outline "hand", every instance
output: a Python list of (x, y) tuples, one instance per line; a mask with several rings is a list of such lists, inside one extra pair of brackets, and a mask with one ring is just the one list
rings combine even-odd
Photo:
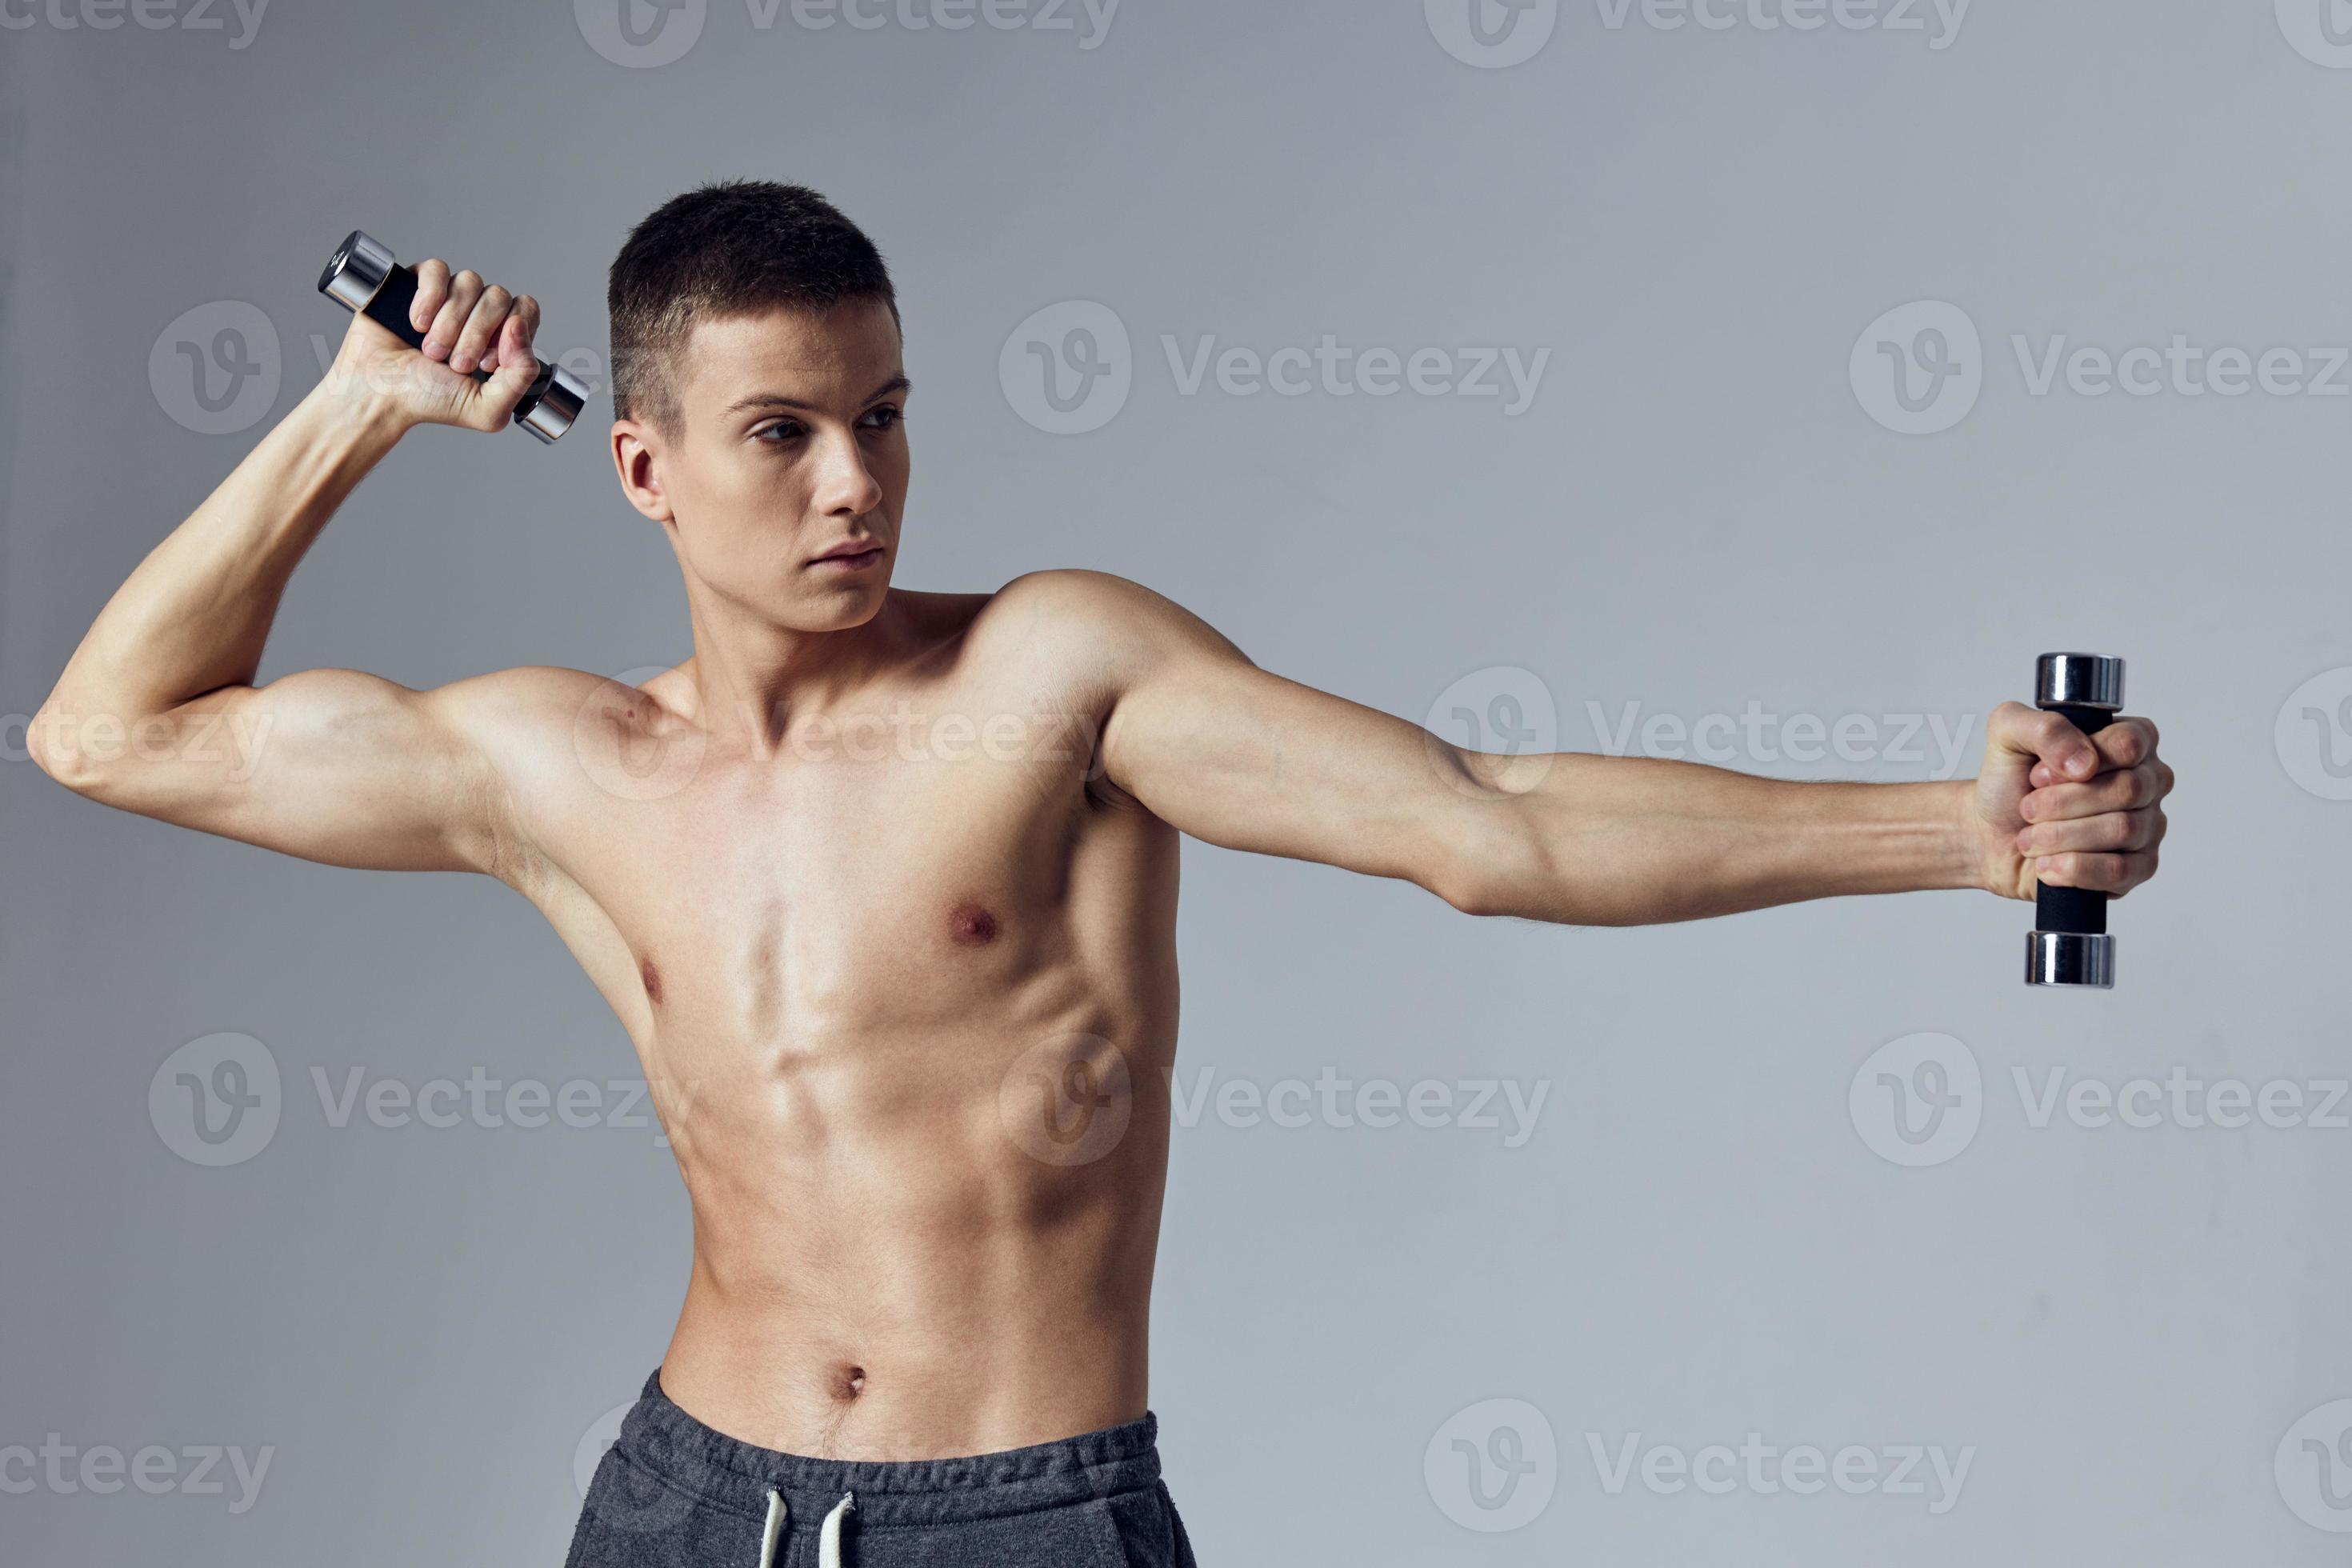
[[(540, 371), (530, 343), (539, 323), (540, 308), (535, 299), (488, 284), (471, 268), (453, 274), (444, 261), (431, 258), (416, 264), (418, 286), (409, 311), (411, 324), (425, 334), (423, 349), (415, 349), (369, 318), (356, 311), (329, 377), (330, 384), (404, 425), (440, 424), (491, 433), (502, 429)], [(493, 372), (488, 382), (476, 382), (469, 374), (478, 368)]]
[(1984, 886), (2007, 898), (2032, 899), (2038, 882), (2102, 890), (2120, 897), (2153, 876), (2168, 821), (2160, 805), (2174, 786), (2174, 772), (2157, 756), (2158, 732), (2144, 718), (2120, 718), (2087, 737), (2064, 717), (2010, 700), (1989, 716), (1986, 758), (1965, 816), (1982, 858)]

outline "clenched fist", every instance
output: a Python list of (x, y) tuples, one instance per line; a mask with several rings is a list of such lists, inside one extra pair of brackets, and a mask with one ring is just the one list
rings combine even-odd
[[(441, 424), (486, 432), (502, 430), (540, 372), (530, 344), (540, 321), (540, 307), (531, 295), (514, 295), (468, 268), (453, 274), (446, 262), (434, 258), (415, 264), (417, 288), (410, 308), (410, 322), (425, 336), (421, 349), (413, 348), (363, 313), (355, 313), (328, 379), (331, 386), (404, 424)], [(470, 374), (478, 369), (492, 373), (488, 381), (476, 381)]]
[(2005, 897), (2032, 899), (2037, 882), (2125, 894), (2154, 876), (2168, 822), (2161, 804), (2174, 786), (2174, 771), (2158, 757), (2158, 731), (2145, 718), (2118, 718), (2087, 737), (2065, 717), (2010, 700), (1990, 714), (1986, 757), (1969, 804), (1969, 828), (1981, 850), (1984, 885)]

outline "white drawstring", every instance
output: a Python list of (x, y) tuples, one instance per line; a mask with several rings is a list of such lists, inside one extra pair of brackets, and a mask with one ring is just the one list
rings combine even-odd
[[(820, 1533), (818, 1568), (841, 1568), (841, 1531), (845, 1516), (855, 1509), (855, 1494), (845, 1493), (824, 1521)], [(771, 1488), (760, 1568), (774, 1568), (778, 1545), (789, 1517), (789, 1510), (780, 1489)]]
[(841, 1568), (841, 1532), (845, 1517), (855, 1507), (854, 1494), (845, 1493), (824, 1521), (820, 1534), (819, 1568)]
[(781, 1490), (771, 1488), (768, 1511), (764, 1528), (762, 1546), (759, 1568), (774, 1568), (776, 1549), (788, 1516), (788, 1510)]

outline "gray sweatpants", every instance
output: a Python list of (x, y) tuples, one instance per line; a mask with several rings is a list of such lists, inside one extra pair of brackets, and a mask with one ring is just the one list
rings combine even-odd
[(706, 1427), (665, 1396), (656, 1371), (594, 1475), (565, 1568), (1193, 1568), (1193, 1557), (1160, 1474), (1154, 1417), (1055, 1442), (974, 1457), (902, 1463), (821, 1460), (760, 1448)]

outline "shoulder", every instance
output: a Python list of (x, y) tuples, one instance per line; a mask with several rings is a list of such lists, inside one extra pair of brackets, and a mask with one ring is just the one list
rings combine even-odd
[(1114, 574), (1076, 568), (1034, 571), (1011, 579), (992, 596), (974, 622), (974, 636), (1014, 643), (1060, 659), (1075, 659), (1113, 677), (1130, 676), (1165, 658), (1191, 652), (1237, 654), (1231, 644), (1189, 609), (1147, 586)]

